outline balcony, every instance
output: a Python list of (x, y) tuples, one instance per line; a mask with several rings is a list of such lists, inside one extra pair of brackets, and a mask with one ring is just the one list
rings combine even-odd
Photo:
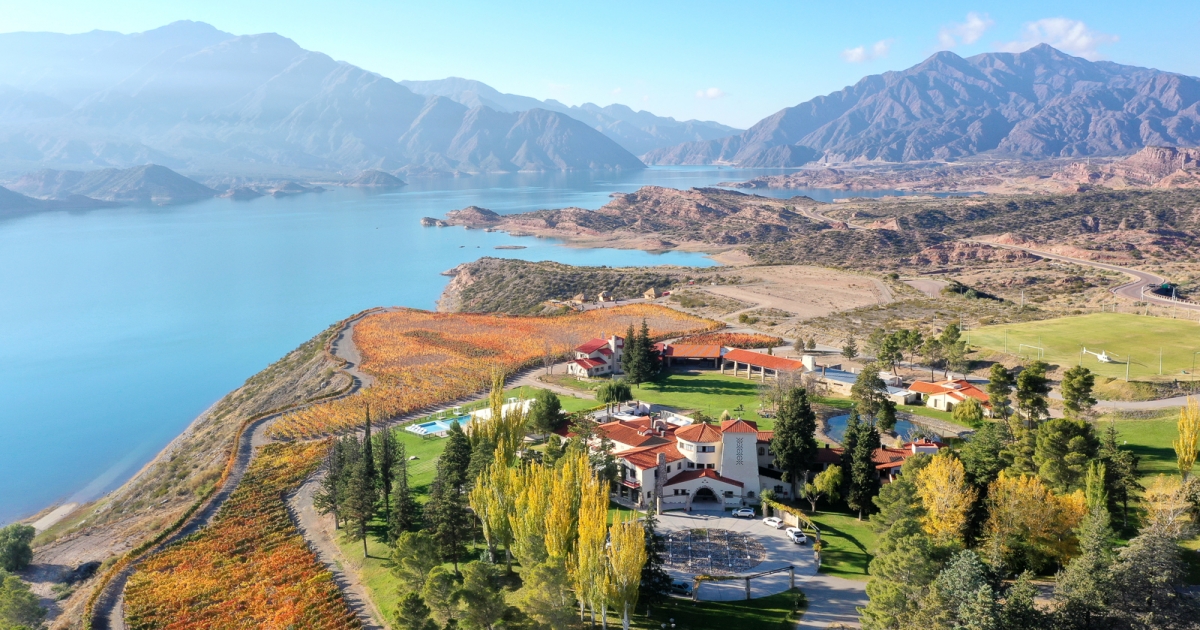
[(618, 482), (623, 486), (634, 489), (639, 489), (642, 485), (635, 479), (622, 479)]

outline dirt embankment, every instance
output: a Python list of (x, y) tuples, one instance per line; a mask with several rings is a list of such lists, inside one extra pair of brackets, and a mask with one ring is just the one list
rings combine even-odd
[(174, 521), (213, 487), (225, 469), (237, 431), (245, 420), (259, 414), (343, 390), (350, 384), (350, 377), (338, 370), (339, 363), (327, 354), (326, 345), (335, 329), (331, 327), (257, 374), (206, 411), (128, 482), (108, 495), (75, 511), (40, 535), (35, 542), (34, 564), (23, 574), (49, 609), (54, 628), (80, 627), (83, 607), (93, 584), (80, 584), (69, 597), (58, 602), (52, 589), (72, 570), (89, 561), (105, 562), (137, 546)]

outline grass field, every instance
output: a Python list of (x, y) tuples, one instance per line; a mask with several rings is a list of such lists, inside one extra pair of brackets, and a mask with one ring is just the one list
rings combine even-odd
[(868, 520), (858, 521), (855, 515), (831, 512), (819, 512), (810, 516), (820, 529), (823, 546), (820, 572), (853, 580), (865, 580), (869, 579), (868, 566), (872, 557), (869, 552), (874, 549), (876, 542), (876, 535), (871, 528)]
[[(793, 590), (759, 599), (722, 602), (693, 602), (689, 599), (672, 598), (652, 612), (650, 617), (639, 615), (631, 617), (631, 627), (656, 630), (671, 620), (675, 621), (673, 627), (681, 630), (719, 629), (742, 630), (758, 629), (769, 630), (783, 630), (795, 627), (794, 611), (797, 591)], [(610, 616), (609, 628), (620, 628), (620, 619)], [(639, 604), (639, 612), (646, 610)]]
[[(1144, 483), (1149, 480), (1145, 478), (1161, 474), (1177, 474), (1176, 457), (1172, 444), (1177, 435), (1178, 410), (1165, 412), (1161, 417), (1147, 420), (1118, 420), (1116, 425), (1118, 430), (1119, 438), (1123, 444), (1140, 458), (1138, 469)], [(1097, 423), (1097, 432), (1107, 431), (1107, 421), (1103, 420)]]
[[(1093, 355), (1083, 355), (1083, 365), (1103, 376), (1124, 378), (1127, 365), (1123, 362), (1132, 358), (1128, 366), (1130, 380), (1187, 380), (1192, 367), (1193, 353), (1200, 350), (1200, 325), (1184, 320), (1111, 313), (1103, 313), (1022, 323), (985, 327), (970, 332), (971, 344), (994, 351), (1004, 352), (1006, 347), (1009, 354), (1037, 357), (1029, 345), (1044, 348), (1044, 361), (1065, 367), (1079, 364), (1081, 347), (1086, 347), (1089, 351), (1114, 353), (1123, 363), (1101, 363)], [(1159, 376), (1159, 348), (1162, 352), (1162, 375)]]

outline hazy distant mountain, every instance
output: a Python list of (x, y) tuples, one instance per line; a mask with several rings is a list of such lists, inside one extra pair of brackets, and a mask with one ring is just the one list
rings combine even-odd
[(673, 118), (657, 116), (647, 111), (636, 111), (624, 105), (615, 104), (604, 107), (589, 103), (578, 106), (569, 106), (552, 99), (542, 101), (529, 97), (503, 93), (479, 81), (452, 77), (447, 79), (427, 81), (399, 81), (418, 95), (443, 96), (469, 107), (488, 107), (497, 111), (518, 112), (539, 108), (562, 113), (588, 124), (636, 155), (642, 155), (653, 150), (685, 142), (710, 140), (736, 133), (741, 130), (714, 122), (694, 120), (678, 121)]
[(644, 168), (632, 154), (587, 125), (560, 113), (537, 109), (514, 113), (463, 105), (446, 98), (420, 96), (396, 82), (316, 52), (304, 50), (289, 39), (273, 34), (234, 36), (202, 23), (180, 22), (133, 36), (99, 31), (78, 35), (18, 33), (0, 35), (0, 169), (126, 167), (151, 162), (194, 172), (231, 172), (287, 175), (306, 172), (351, 173), (363, 170), (489, 171)]
[(162, 166), (146, 165), (127, 169), (104, 169), (85, 172), (77, 171), (61, 171), (48, 169), (26, 174), (10, 186), (13, 190), (35, 197), (54, 200), (65, 200), (80, 196), (106, 201), (134, 203), (178, 203), (213, 197), (216, 191)]
[(388, 173), (376, 170), (365, 170), (347, 184), (349, 187), (366, 188), (393, 188), (405, 186), (406, 182)]
[(50, 210), (73, 210), (112, 207), (120, 204), (93, 199), (77, 195), (71, 196), (65, 199), (47, 200), (33, 198), (0, 186), (0, 217), (6, 217)]
[(861, 160), (901, 161), (954, 158), (988, 152), (1035, 157), (1126, 154), (1148, 145), (1197, 146), (1200, 142), (1200, 79), (1168, 72), (1072, 57), (1044, 44), (1021, 53), (986, 53), (964, 59), (950, 52), (940, 52), (908, 70), (869, 76), (844, 89), (777, 112), (743, 133), (707, 142), (693, 142), (655, 151), (645, 156), (647, 163), (668, 164), (732, 163), (744, 166), (795, 166), (817, 159), (834, 162)]

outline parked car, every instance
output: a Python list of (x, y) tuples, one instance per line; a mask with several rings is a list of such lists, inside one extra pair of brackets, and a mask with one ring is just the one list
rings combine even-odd
[(781, 519), (777, 517), (768, 517), (763, 519), (763, 523), (768, 526), (777, 529), (783, 529), (784, 525)]
[(807, 543), (807, 538), (803, 531), (798, 528), (790, 527), (785, 530), (786, 535), (793, 543), (803, 545)]
[(692, 595), (692, 584), (688, 582), (680, 580), (673, 580), (670, 587), (671, 593), (689, 597)]
[(741, 517), (752, 518), (755, 516), (755, 512), (753, 508), (741, 508), (733, 511), (732, 514), (735, 517)]

